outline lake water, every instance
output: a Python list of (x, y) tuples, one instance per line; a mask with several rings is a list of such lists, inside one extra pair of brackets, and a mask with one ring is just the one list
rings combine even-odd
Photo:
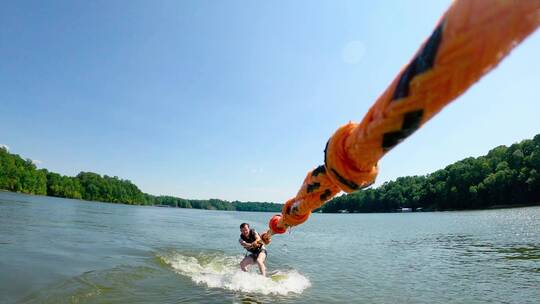
[(315, 214), (303, 225), (286, 234), (275, 236), (268, 248), (269, 253), (267, 263), (269, 270), (281, 272), (280, 280), (260, 277), (253, 268), (250, 273), (241, 273), (237, 267), (244, 254), (237, 241), (241, 222), (248, 222), (259, 231), (265, 230), (271, 213), (229, 212), (133, 206), (88, 202), (0, 192), (0, 303), (401, 303), (540, 303), (540, 207), (463, 212), (381, 214)]

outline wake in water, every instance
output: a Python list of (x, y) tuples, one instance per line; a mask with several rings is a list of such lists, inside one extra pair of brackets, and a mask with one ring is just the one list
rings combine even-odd
[(252, 293), (286, 295), (290, 293), (301, 293), (310, 286), (310, 281), (295, 270), (284, 270), (280, 272), (272, 277), (264, 277), (254, 272), (242, 272), (239, 268), (239, 263), (243, 256), (229, 256), (222, 254), (212, 253), (185, 254), (175, 251), (157, 256), (164, 263), (170, 266), (176, 272), (184, 276), (188, 277), (197, 284), (203, 284), (212, 288), (221, 288), (236, 291)]

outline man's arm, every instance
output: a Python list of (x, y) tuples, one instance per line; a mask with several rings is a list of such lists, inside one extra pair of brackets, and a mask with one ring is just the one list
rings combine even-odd
[(246, 249), (250, 249), (251, 248), (251, 244), (246, 242), (240, 238), (239, 241), (240, 245)]
[(254, 231), (255, 236), (255, 240), (252, 244), (251, 242), (251, 247), (253, 247), (257, 248), (261, 246), (262, 246), (263, 243), (261, 238), (257, 232), (255, 231)]
[(261, 242), (261, 238), (259, 234), (256, 232), (255, 233), (255, 239), (254, 243), (256, 243)]

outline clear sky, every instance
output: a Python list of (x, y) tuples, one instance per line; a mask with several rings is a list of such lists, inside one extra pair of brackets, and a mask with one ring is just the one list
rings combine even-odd
[[(360, 121), (366, 111), (428, 36), (451, 1), (187, 1), (2, 1), (0, 11), (0, 144), (8, 146), (11, 152), (38, 161), (39, 167), (72, 176), (81, 171), (90, 171), (131, 180), (145, 192), (189, 198), (265, 201), (282, 202), (295, 194), (308, 171), (323, 163), (323, 146), (336, 129), (349, 121)], [(532, 35), (492, 72), (382, 160), (376, 186), (400, 176), (427, 174), (465, 157), (483, 155), (497, 145), (508, 145), (540, 133), (540, 36), (539, 32)]]

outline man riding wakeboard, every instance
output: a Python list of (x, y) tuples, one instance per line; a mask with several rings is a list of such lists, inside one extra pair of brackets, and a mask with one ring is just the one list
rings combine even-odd
[(264, 262), (266, 258), (267, 254), (266, 248), (265, 248), (260, 236), (255, 230), (250, 228), (249, 224), (243, 222), (240, 226), (240, 232), (241, 232), (239, 241), (240, 245), (244, 247), (248, 251), (243, 259), (240, 264), (241, 271), (247, 271), (248, 266), (252, 265), (256, 263), (258, 265), (261, 275), (266, 276), (266, 268)]

